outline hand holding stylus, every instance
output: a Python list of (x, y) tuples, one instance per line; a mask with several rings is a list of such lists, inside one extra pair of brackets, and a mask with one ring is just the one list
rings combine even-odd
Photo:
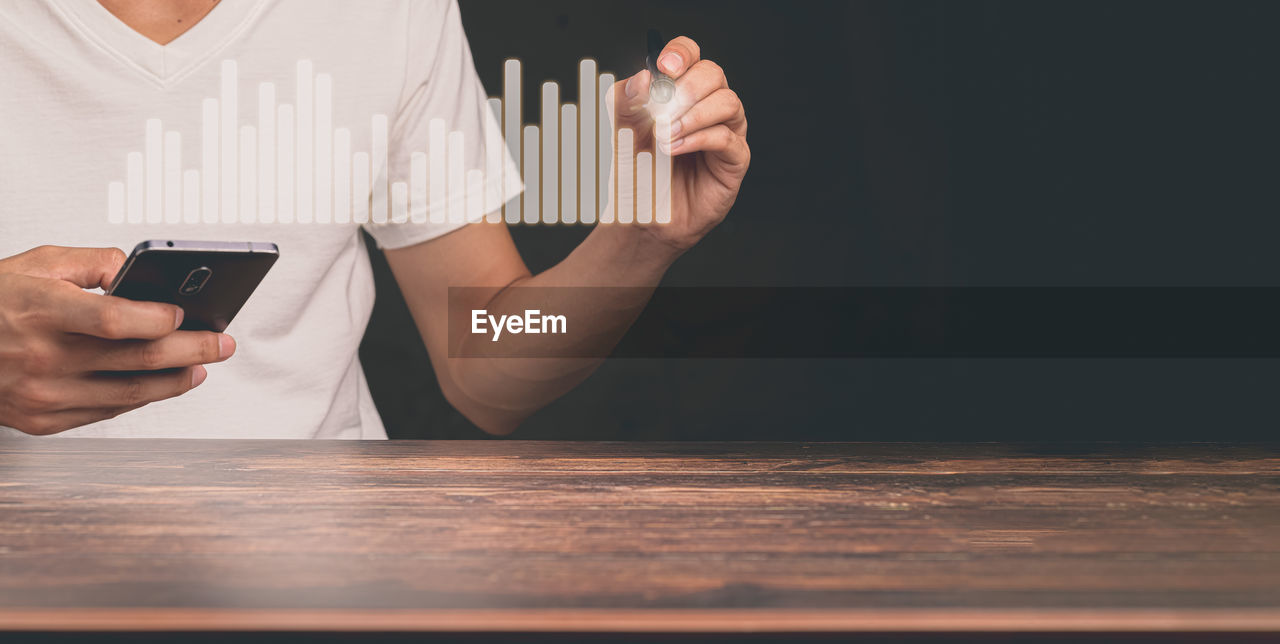
[[(702, 58), (699, 44), (684, 36), (669, 41), (655, 57), (650, 54), (650, 65), (675, 83), (670, 98), (665, 82), (646, 69), (614, 85), (614, 116), (617, 127), (634, 129), (637, 150), (652, 149), (655, 143), (673, 156), (672, 199), (672, 220), (670, 224), (637, 226), (646, 233), (681, 252), (693, 246), (725, 217), (736, 199), (752, 156), (746, 139), (747, 123), (742, 102), (729, 85), (723, 69), (713, 61)], [(658, 119), (670, 121), (670, 135), (666, 137)]]

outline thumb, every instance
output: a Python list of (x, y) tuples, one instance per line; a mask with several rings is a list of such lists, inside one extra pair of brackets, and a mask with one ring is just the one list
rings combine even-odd
[(684, 35), (669, 42), (659, 56), (656, 62), (659, 70), (674, 78), (678, 78), (694, 65), (700, 61), (700, 47), (696, 42)]
[(123, 265), (126, 257), (121, 250), (114, 248), (86, 248), (42, 246), (0, 262), (0, 270), (32, 276), (67, 281), (83, 288), (107, 288)]

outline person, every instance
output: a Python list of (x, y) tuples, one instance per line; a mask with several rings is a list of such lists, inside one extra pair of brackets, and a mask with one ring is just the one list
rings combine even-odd
[[(108, 224), (103, 187), (123, 175), (126, 155), (140, 146), (144, 120), (152, 117), (198, 140), (201, 100), (219, 95), (220, 61), (235, 60), (244, 86), (277, 81), (282, 103), (299, 59), (333, 75), (333, 122), (351, 125), (352, 150), (369, 149), (369, 115), (389, 115), (391, 173), (405, 176), (413, 150), (426, 150), (427, 120), (438, 117), (467, 134), (468, 158), (482, 153), (489, 112), (454, 0), (384, 0), (366, 3), (302, 0), (8, 0), (0, 4), (0, 141), (0, 369), (0, 432), (135, 437), (386, 438), (356, 354), (371, 312), (374, 295), (369, 258), (358, 225)], [(587, 377), (600, 361), (580, 358), (452, 359), (447, 328), (449, 286), (481, 286), (463, 308), (519, 311), (520, 287), (620, 286), (612, 302), (579, 302), (567, 315), (609, 347), (621, 337), (667, 269), (729, 213), (751, 160), (744, 109), (722, 71), (689, 37), (678, 37), (664, 46), (657, 67), (676, 80), (682, 103), (672, 122), (672, 222), (664, 225), (598, 225), (561, 263), (532, 276), (504, 225), (417, 223), (364, 225), (385, 254), (418, 328), (445, 396), (463, 414), (486, 432), (503, 434)], [(154, 238), (277, 242), (282, 257), (234, 321), (231, 335), (177, 330), (183, 316), (178, 306), (125, 300), (92, 291), (107, 286), (126, 259), (121, 249)], [(618, 124), (643, 130), (649, 72), (642, 70), (614, 85)], [(517, 179), (498, 186), (507, 200), (524, 188)]]

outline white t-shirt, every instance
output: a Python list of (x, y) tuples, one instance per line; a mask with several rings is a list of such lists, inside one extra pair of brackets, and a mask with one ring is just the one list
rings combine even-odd
[[(238, 340), (237, 354), (226, 363), (210, 365), (207, 382), (184, 396), (150, 405), (119, 418), (65, 432), (74, 436), (245, 438), (386, 438), (356, 354), (375, 299), (370, 265), (356, 224), (115, 224), (107, 222), (108, 184), (126, 177), (126, 155), (143, 148), (146, 119), (159, 119), (184, 140), (184, 168), (200, 167), (202, 100), (219, 97), (222, 61), (235, 60), (239, 76), (239, 124), (257, 121), (259, 82), (275, 83), (280, 103), (293, 102), (298, 61), (311, 60), (315, 71), (333, 76), (333, 126), (349, 128), (352, 150), (370, 150), (372, 116), (388, 115), (391, 180), (410, 176), (410, 154), (427, 150), (428, 121), (437, 118), (466, 135), (468, 159), (483, 159), (486, 133), (492, 136), (496, 125), (477, 76), (454, 0), (352, 2), (341, 0), (222, 0), (206, 17), (169, 45), (159, 46), (123, 24), (94, 0), (3, 0), (0, 11), (0, 258), (44, 244), (119, 248), (127, 252), (144, 239), (173, 239), (275, 242), (281, 248), (278, 262), (227, 331)], [(453, 222), (365, 225), (381, 246), (393, 249), (427, 241), (465, 224)], [(486, 185), (507, 200), (523, 189), (509, 157), (498, 185)], [(447, 206), (427, 197), (428, 211)]]

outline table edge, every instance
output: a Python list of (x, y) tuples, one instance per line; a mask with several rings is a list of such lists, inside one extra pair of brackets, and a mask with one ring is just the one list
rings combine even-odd
[(91, 631), (249, 631), (598, 632), (728, 632), (732, 633), (853, 632), (1280, 632), (1280, 609), (902, 609), (802, 610), (760, 609), (610, 609), (416, 610), (384, 609), (368, 610), (173, 608), (8, 608), (0, 609), (0, 631), (86, 632)]

